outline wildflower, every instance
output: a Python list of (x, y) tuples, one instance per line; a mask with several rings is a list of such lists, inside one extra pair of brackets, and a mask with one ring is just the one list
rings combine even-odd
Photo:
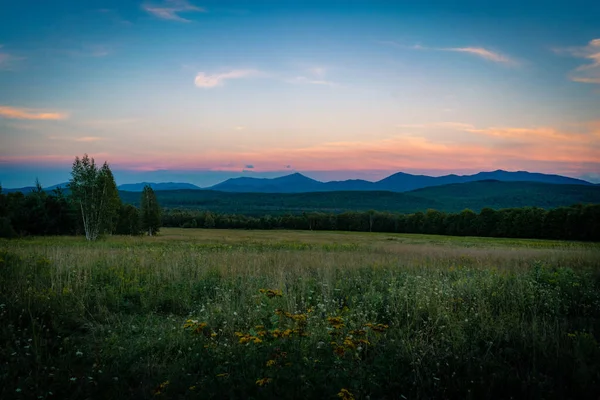
[(229, 373), (219, 373), (221, 374), (217, 374), (216, 377), (228, 377), (229, 375)]
[(193, 386), (189, 387), (190, 392), (191, 391), (194, 391), (196, 388), (196, 386)]
[(374, 331), (378, 333), (382, 333), (383, 332), (387, 329), (389, 328), (389, 326), (385, 324), (376, 324), (368, 323), (364, 325), (370, 328)]
[(159, 395), (163, 393), (170, 383), (168, 380), (164, 382), (158, 385), (158, 386), (154, 391), (154, 395)]
[(345, 400), (354, 400), (355, 398), (353, 394), (346, 389), (344, 388), (343, 387), (337, 395), (340, 399)]
[(342, 346), (337, 346), (336, 344), (336, 346), (333, 351), (334, 351), (335, 354), (341, 357), (344, 355), (345, 351), (344, 347)]
[(256, 382), (257, 385), (262, 387), (270, 383), (273, 380), (270, 378), (260, 378), (262, 379), (258, 379)]
[(281, 337), (290, 337), (292, 334), (292, 330), (290, 329), (286, 329), (285, 331), (281, 332)]
[(353, 338), (347, 337), (346, 336), (343, 343), (347, 348), (352, 349), (356, 348), (356, 345), (352, 339)]
[(267, 367), (271, 367), (275, 365), (276, 363), (276, 361), (271, 359), (272, 360), (268, 360), (266, 364)]
[(235, 332), (235, 336), (239, 337), (239, 343), (242, 344), (246, 344), (252, 342), (256, 344), (258, 344), (262, 343), (262, 339), (256, 336), (253, 336), (249, 334), (244, 334), (240, 332)]
[(328, 317), (328, 321), (331, 326), (335, 329), (340, 329), (344, 327), (343, 318), (341, 317)]
[(77, 351), (76, 354), (76, 356), (83, 356), (83, 353), (81, 351)]

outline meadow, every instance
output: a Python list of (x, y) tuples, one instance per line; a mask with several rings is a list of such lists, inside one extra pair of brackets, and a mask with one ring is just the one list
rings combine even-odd
[(82, 237), (40, 237), (0, 240), (0, 398), (65, 399), (85, 398), (326, 399), (382, 399), (445, 398), (468, 399), (503, 398), (573, 399), (596, 398), (600, 390), (600, 243), (437, 236), (431, 235), (310, 231), (255, 231), (164, 228), (156, 237), (110, 236), (90, 244)]

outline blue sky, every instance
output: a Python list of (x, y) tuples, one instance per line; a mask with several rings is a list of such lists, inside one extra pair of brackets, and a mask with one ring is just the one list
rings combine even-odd
[(319, 179), (380, 178), (397, 171), (438, 175), (499, 169), (540, 171), (600, 181), (600, 3), (591, 1), (529, 2), (431, 2), (223, 1), (171, 0), (143, 1), (4, 1), (0, 7), (0, 179), (4, 187), (29, 186), (38, 176), (45, 186), (66, 181), (73, 158), (87, 152), (101, 162), (110, 161), (119, 184), (144, 180), (162, 181), (183, 180), (204, 186), (238, 175), (271, 176), (300, 171)]

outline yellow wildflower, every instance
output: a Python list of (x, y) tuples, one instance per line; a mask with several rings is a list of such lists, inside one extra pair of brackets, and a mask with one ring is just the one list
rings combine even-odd
[(270, 383), (273, 380), (270, 378), (261, 378), (256, 381), (256, 384), (259, 386), (264, 386)]
[(355, 398), (353, 394), (346, 389), (344, 388), (343, 387), (337, 395), (340, 399), (345, 400), (354, 400)]
[(341, 317), (328, 317), (328, 321), (331, 326), (335, 329), (340, 329), (344, 327), (343, 318)]
[(350, 337), (346, 337), (343, 343), (347, 348), (354, 349), (356, 348), (356, 345)]
[(384, 332), (385, 330), (389, 328), (389, 326), (385, 324), (376, 324), (368, 323), (364, 325), (370, 328), (374, 331), (380, 333)]
[(154, 391), (154, 395), (160, 395), (163, 393), (170, 383), (168, 380), (164, 382), (158, 385), (158, 386)]
[(334, 349), (334, 353), (340, 357), (344, 355), (345, 351), (344, 347), (342, 346), (336, 346)]
[(276, 365), (276, 361), (274, 360), (268, 360), (266, 364), (267, 367), (271, 367), (275, 365)]

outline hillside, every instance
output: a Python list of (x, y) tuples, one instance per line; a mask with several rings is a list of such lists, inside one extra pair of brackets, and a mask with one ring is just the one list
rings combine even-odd
[[(176, 208), (204, 209), (219, 212), (252, 215), (296, 213), (315, 211), (340, 212), (350, 210), (375, 210), (408, 213), (427, 210), (431, 208), (443, 211), (454, 212), (469, 208), (477, 212), (486, 206), (497, 209), (514, 207), (533, 206), (551, 208), (579, 203), (600, 203), (600, 187), (593, 185), (569, 185), (523, 182), (504, 182), (487, 180), (458, 184), (452, 184), (421, 189), (405, 193), (396, 193), (388, 191), (349, 191), (298, 193), (232, 193), (209, 190), (185, 190), (156, 192), (159, 201), (163, 207)], [(123, 201), (134, 204), (139, 203), (139, 193), (120, 191)]]

